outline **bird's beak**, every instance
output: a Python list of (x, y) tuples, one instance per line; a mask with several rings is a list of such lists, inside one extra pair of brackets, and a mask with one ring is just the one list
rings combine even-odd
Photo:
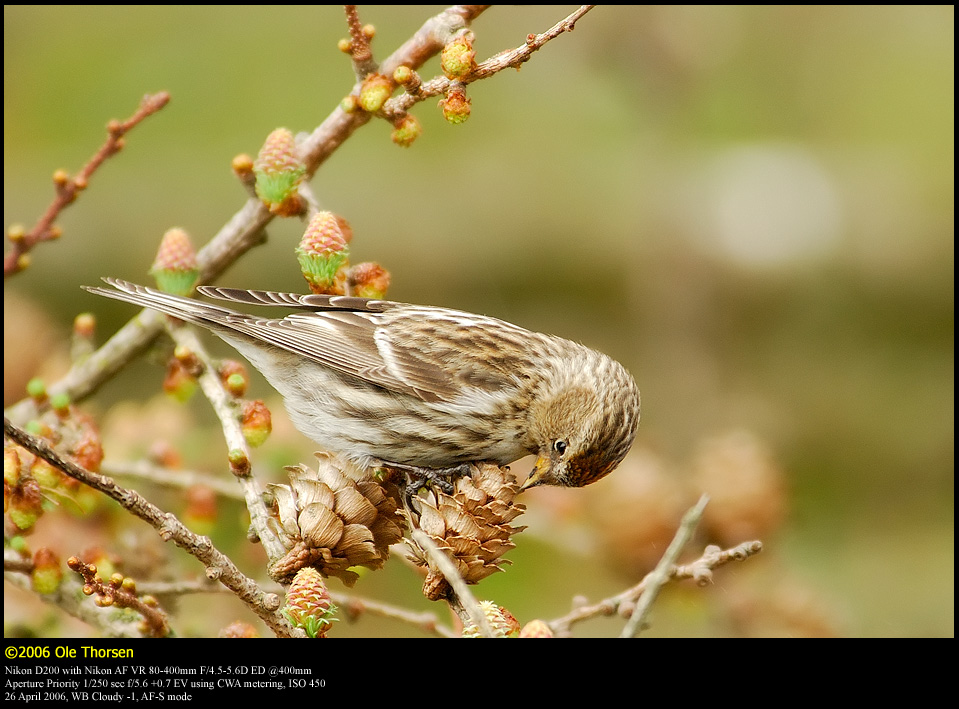
[(536, 486), (542, 483), (546, 473), (550, 467), (550, 461), (547, 456), (540, 454), (537, 458), (536, 462), (526, 481), (521, 486), (520, 491)]

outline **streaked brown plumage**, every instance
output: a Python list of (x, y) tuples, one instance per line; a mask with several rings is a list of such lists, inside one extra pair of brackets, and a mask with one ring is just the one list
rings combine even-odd
[(90, 292), (152, 308), (213, 331), (243, 354), (282, 396), (294, 426), (316, 443), (364, 468), (378, 465), (446, 471), (470, 462), (489, 461), (503, 466), (531, 453), (538, 460), (523, 488), (544, 484), (577, 487), (593, 483), (614, 469), (632, 446), (640, 416), (640, 395), (633, 379), (621, 365), (600, 352), (558, 337), (532, 332), (500, 320), (449, 309), (343, 296), (306, 295), (200, 286), (197, 291), (206, 296), (251, 305), (283, 306), (296, 311), (280, 319), (267, 319), (115, 279), (103, 279), (117, 289), (87, 288)]

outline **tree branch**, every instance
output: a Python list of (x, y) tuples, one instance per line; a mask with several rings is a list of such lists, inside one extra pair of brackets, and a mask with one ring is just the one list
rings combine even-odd
[[(743, 561), (763, 550), (762, 541), (747, 541), (727, 550), (722, 550), (714, 545), (707, 546), (702, 557), (687, 565), (673, 566), (668, 573), (668, 580), (677, 581), (692, 578), (700, 585), (708, 585), (712, 579), (712, 570), (732, 561)], [(559, 635), (567, 634), (573, 625), (599, 616), (609, 616), (619, 613), (632, 612), (634, 605), (650, 583), (654, 572), (650, 572), (636, 585), (616, 595), (591, 605), (581, 605), (565, 616), (552, 620), (547, 624)]]
[(4, 418), (4, 435), (32, 453), (42, 458), (68, 476), (111, 497), (132, 514), (145, 521), (153, 527), (164, 541), (172, 541), (202, 562), (206, 567), (207, 576), (218, 581), (229, 588), (261, 618), (278, 635), (289, 636), (295, 631), (277, 611), (281, 602), (276, 594), (263, 592), (254, 581), (243, 574), (227, 556), (215, 548), (208, 537), (196, 535), (171, 513), (165, 513), (136, 492), (117, 485), (111, 478), (84, 469), (61, 456), (44, 441), (27, 433)]
[(170, 96), (167, 92), (144, 96), (136, 112), (124, 122), (112, 120), (108, 123), (108, 139), (72, 180), (65, 171), (59, 170), (53, 173), (57, 194), (45, 212), (29, 232), (21, 233), (12, 230), (9, 235), (12, 247), (4, 258), (4, 279), (23, 270), (29, 263), (29, 251), (39, 242), (54, 240), (60, 237), (59, 227), (54, 226), (54, 221), (64, 209), (75, 201), (81, 191), (86, 189), (93, 174), (107, 159), (120, 151), (124, 146), (123, 136), (139, 123), (163, 108), (170, 101)]
[[(197, 379), (206, 397), (210, 402), (220, 422), (229, 453), (231, 470), (243, 489), (245, 502), (251, 517), (251, 524), (271, 563), (288, 552), (269, 524), (269, 514), (264, 503), (261, 489), (251, 471), (250, 452), (235, 411), (233, 398), (225, 389), (207, 352), (194, 328), (185, 325), (181, 326), (173, 325), (168, 318), (168, 331), (175, 342), (196, 357), (202, 367)], [(246, 465), (236, 465), (236, 458), (242, 458)]]
[[(574, 30), (575, 22), (596, 6), (588, 5), (581, 7), (542, 34), (529, 34), (525, 43), (516, 48), (502, 52), (477, 65), (468, 76), (457, 78), (456, 82), (467, 84), (488, 78), (507, 68), (517, 68), (530, 59), (532, 55), (551, 40), (566, 32)], [(455, 81), (442, 75), (423, 83), (412, 93), (407, 92), (387, 101), (383, 108), (384, 115), (392, 119), (402, 115), (416, 104), (428, 98), (446, 94)], [(388, 68), (391, 76), (394, 67), (389, 60), (383, 64), (384, 74)], [(414, 69), (419, 66), (407, 65)]]
[(696, 505), (685, 513), (678, 530), (666, 551), (654, 570), (647, 577), (647, 584), (620, 637), (635, 637), (645, 626), (646, 619), (661, 587), (668, 581), (676, 561), (698, 525), (709, 498), (703, 494)]

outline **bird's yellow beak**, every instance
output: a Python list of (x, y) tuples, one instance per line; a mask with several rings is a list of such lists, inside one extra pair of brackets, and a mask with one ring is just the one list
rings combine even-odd
[(537, 457), (536, 462), (528, 477), (519, 490), (522, 491), (541, 484), (546, 473), (550, 466), (550, 461), (548, 457), (542, 454)]

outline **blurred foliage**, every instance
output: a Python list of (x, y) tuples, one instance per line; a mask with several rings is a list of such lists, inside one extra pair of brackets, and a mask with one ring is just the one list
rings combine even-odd
[[(521, 68), (470, 86), (472, 117), (462, 126), (448, 126), (431, 100), (413, 109), (425, 132), (410, 150), (392, 145), (387, 123), (375, 120), (346, 142), (312, 180), (320, 202), (352, 222), (356, 260), (378, 260), (393, 273), (392, 298), (475, 310), (588, 343), (624, 361), (643, 390), (644, 420), (623, 477), (649, 460), (680, 492), (656, 493), (671, 512), (696, 501), (696, 452), (715, 436), (742, 429), (763, 443), (785, 485), (781, 520), (762, 537), (768, 551), (739, 568), (722, 569), (714, 589), (670, 589), (653, 617), (654, 634), (815, 634), (949, 636), (954, 635), (954, 7), (746, 7), (599, 7)], [(103, 141), (106, 120), (130, 115), (143, 93), (168, 90), (172, 104), (128, 135), (126, 149), (95, 176), (88, 191), (62, 215), (63, 239), (34, 250), (32, 267), (5, 284), (4, 370), (5, 406), (20, 398), (28, 377), (63, 372), (62, 346), (76, 312), (95, 311), (102, 339), (132, 315), (129, 308), (79, 291), (106, 274), (143, 282), (162, 233), (178, 225), (203, 245), (246, 199), (229, 168), (235, 153), (253, 153), (278, 125), (305, 132), (323, 120), (353, 84), (351, 66), (335, 45), (347, 30), (337, 7), (4, 6), (4, 224), (33, 222), (51, 199), (54, 169), (77, 170)], [(531, 491), (513, 568), (479, 587), (522, 620), (563, 614), (575, 592), (597, 599), (639, 578), (645, 569), (635, 555), (617, 555), (609, 491), (615, 477), (585, 491)], [(291, 221), (271, 224), (269, 243), (249, 254), (220, 280), (223, 285), (303, 290), (293, 251), (303, 227)], [(478, 60), (519, 43), (568, 14), (566, 6), (493, 7), (474, 24)], [(377, 26), (374, 53), (382, 58), (408, 37), (436, 7), (361, 7), (361, 18)], [(157, 366), (140, 362), (85, 405), (105, 418), (112, 403), (138, 392), (137, 417), (163, 378)], [(415, 605), (418, 586), (410, 571), (398, 563), (362, 580), (357, 592)], [(180, 422), (188, 464), (223, 471), (222, 451)], [(310, 446), (291, 433), (261, 455), (280, 465), (308, 459)], [(403, 626), (340, 623), (337, 633), (405, 633)], [(185, 600), (200, 634), (200, 616), (221, 600)], [(656, 514), (647, 499), (630, 512), (638, 524)], [(612, 633), (605, 621), (581, 627), (581, 634)], [(195, 401), (189, 415), (210, 426), (205, 407)], [(243, 555), (224, 530), (216, 543)], [(731, 597), (721, 612), (701, 599)], [(420, 73), (427, 78), (440, 70), (435, 58)]]

